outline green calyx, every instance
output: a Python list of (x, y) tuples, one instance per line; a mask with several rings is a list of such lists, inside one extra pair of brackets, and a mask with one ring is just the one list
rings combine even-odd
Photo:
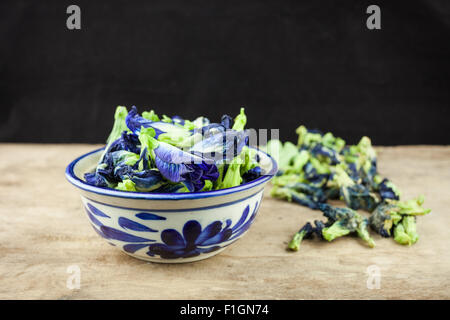
[(148, 120), (156, 122), (159, 122), (160, 120), (158, 116), (154, 111), (155, 110), (149, 110), (151, 111), (146, 111), (142, 112), (142, 117)]
[(293, 237), (291, 241), (290, 241), (287, 248), (293, 251), (298, 251), (300, 247), (300, 244), (303, 239), (306, 232), (304, 231), (300, 231), (302, 232), (297, 232)]
[(353, 231), (347, 227), (348, 222), (345, 218), (344, 220), (340, 220), (335, 222), (329, 227), (324, 228), (322, 231), (322, 235), (324, 239), (328, 241), (332, 241), (337, 238), (340, 237), (347, 235), (351, 232)]
[(118, 139), (121, 135), (123, 131), (129, 131), (125, 121), (128, 114), (126, 107), (122, 106), (118, 106), (116, 109), (114, 117), (114, 123), (113, 128), (110, 134), (107, 139), (107, 144), (109, 144)]
[(235, 117), (234, 122), (232, 129), (238, 131), (243, 131), (247, 122), (247, 118), (245, 114), (245, 108), (242, 107), (240, 110), (240, 114)]
[(119, 182), (115, 189), (123, 191), (137, 191), (135, 185), (135, 184), (132, 180), (128, 179), (127, 179), (120, 182)]

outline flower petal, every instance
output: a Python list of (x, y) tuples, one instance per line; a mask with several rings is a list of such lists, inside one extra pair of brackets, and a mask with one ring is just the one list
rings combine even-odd
[(157, 167), (163, 176), (167, 179), (172, 182), (178, 182), (183, 181), (182, 175), (183, 175), (192, 171), (194, 170), (190, 169), (185, 165), (183, 164), (175, 164), (168, 162), (166, 162), (161, 159), (157, 157), (155, 159), (156, 168)]
[(169, 132), (170, 131), (186, 132), (187, 130), (183, 128), (170, 123), (160, 121), (156, 122), (149, 120), (144, 118), (139, 115), (135, 106), (133, 106), (126, 118), (126, 124), (129, 129), (136, 134), (140, 131), (141, 127), (148, 128), (150, 127), (154, 129), (156, 134), (155, 137), (157, 139), (160, 134)]
[(139, 172), (134, 172), (130, 175), (129, 179), (134, 182), (137, 190), (143, 192), (147, 192), (155, 190), (163, 185), (165, 182), (161, 173), (157, 170), (151, 169), (153, 170), (147, 170)]
[(229, 161), (239, 154), (241, 153), (242, 149), (246, 143), (249, 134), (245, 131), (226, 130), (225, 132), (219, 132), (206, 138), (201, 140), (193, 145), (189, 150), (191, 152), (202, 155), (202, 157), (209, 158), (207, 159), (224, 160)]

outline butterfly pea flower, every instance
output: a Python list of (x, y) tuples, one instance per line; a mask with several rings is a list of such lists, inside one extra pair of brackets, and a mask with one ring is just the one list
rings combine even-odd
[(200, 191), (209, 191), (213, 190), (213, 182), (210, 180), (205, 180), (204, 183), (205, 181), (203, 189)]
[(406, 201), (396, 201), (398, 202), (393, 201), (390, 203), (393, 203), (397, 205), (398, 209), (398, 213), (402, 215), (411, 215), (416, 216), (421, 215), (425, 215), (431, 212), (431, 209), (426, 209), (422, 207), (422, 206), (424, 202), (424, 197), (425, 196), (421, 195), (415, 199), (410, 200)]
[(222, 170), (222, 174), (221, 181), (216, 188), (220, 189), (232, 187), (240, 185), (244, 180), (247, 181), (255, 179), (260, 176), (261, 176), (262, 172), (261, 167), (258, 166), (256, 150), (251, 149), (246, 146), (244, 146), (241, 151), (230, 163), (226, 163)]
[(404, 245), (411, 245), (412, 243), (411, 239), (406, 232), (404, 227), (402, 223), (399, 223), (394, 229), (394, 240), (398, 243)]
[(221, 125), (227, 130), (228, 130), (232, 129), (234, 121), (233, 120), (230, 116), (225, 114), (225, 115), (222, 116), (221, 121)]
[(127, 164), (123, 164), (116, 166), (114, 169), (114, 176), (116, 180), (121, 181), (128, 178), (130, 176), (135, 172), (135, 170), (134, 166), (126, 165)]
[(320, 131), (312, 130), (308, 130), (304, 125), (297, 127), (296, 131), (298, 138), (297, 146), (300, 148), (310, 149), (311, 148), (316, 144), (321, 142), (322, 140), (322, 135)]
[(317, 203), (327, 202), (326, 201), (327, 199), (324, 192), (321, 188), (315, 187), (311, 185), (297, 182), (298, 183), (288, 184), (285, 187), (310, 196), (313, 201)]
[(334, 137), (334, 136), (330, 131), (322, 136), (321, 143), (324, 146), (333, 150), (337, 153), (341, 152), (345, 145), (345, 140), (342, 139), (338, 137)]
[(111, 153), (111, 159), (114, 167), (118, 166), (119, 165), (126, 165), (133, 166), (139, 161), (140, 157), (138, 154), (128, 151), (124, 150), (120, 150)]
[(322, 162), (324, 162), (333, 165), (340, 163), (339, 155), (336, 151), (321, 144), (317, 144), (312, 148), (311, 153), (311, 154)]
[(308, 222), (294, 235), (292, 239), (289, 243), (288, 245), (288, 249), (294, 251), (298, 251), (300, 247), (300, 245), (303, 239), (306, 239), (311, 237), (313, 233), (314, 230), (311, 224)]
[(162, 121), (157, 121), (157, 122), (146, 119), (138, 114), (136, 106), (133, 106), (126, 117), (126, 124), (129, 130), (138, 135), (141, 127), (147, 128), (151, 128), (155, 130), (155, 138), (158, 138), (160, 134), (169, 133), (180, 135), (184, 134), (191, 135), (189, 131), (181, 127), (177, 126), (173, 124), (170, 118), (170, 122), (164, 121), (165, 119), (164, 117)]
[(367, 218), (363, 218), (362, 216), (358, 215), (357, 214), (356, 218), (358, 225), (356, 231), (358, 235), (363, 241), (367, 243), (367, 244), (370, 248), (374, 248), (375, 244), (374, 240), (370, 237), (369, 230), (369, 226), (370, 224)]
[(332, 200), (339, 200), (340, 196), (340, 190), (338, 187), (332, 186), (325, 186), (324, 191), (326, 198)]
[(401, 195), (401, 193), (399, 190), (392, 182), (385, 178), (382, 181), (378, 186), (378, 191), (382, 199), (388, 199), (399, 200)]
[(141, 171), (135, 171), (131, 174), (130, 174), (129, 178), (135, 185), (136, 190), (142, 192), (149, 192), (154, 191), (159, 188), (166, 183), (162, 175), (159, 170), (153, 169)]
[(394, 233), (394, 240), (401, 244), (406, 245), (404, 244), (410, 245), (414, 244), (418, 241), (419, 237), (416, 230), (416, 216), (405, 216), (399, 224), (395, 226)]
[(364, 209), (371, 212), (378, 205), (378, 200), (375, 194), (369, 191), (365, 186), (357, 184), (351, 179), (342, 167), (343, 166), (335, 166), (335, 171), (333, 179), (336, 184), (340, 189), (341, 196), (346, 202), (347, 206), (355, 210), (360, 209)]
[(113, 149), (117, 149), (121, 142), (119, 139), (123, 132), (129, 131), (125, 121), (128, 114), (128, 112), (126, 108), (122, 106), (117, 106), (114, 116), (114, 122), (112, 130), (107, 139), (107, 144), (100, 158), (99, 163), (102, 162), (105, 155), (109, 150)]
[(222, 124), (218, 123), (211, 123), (207, 125), (200, 128), (194, 128), (193, 133), (194, 134), (198, 134), (205, 138), (213, 135), (222, 133), (226, 131), (226, 129)]
[(385, 237), (390, 237), (392, 234), (392, 230), (393, 226), (397, 224), (402, 218), (402, 216), (396, 212), (397, 206), (393, 204), (387, 202), (383, 202), (378, 205), (369, 218), (369, 223), (371, 228), (382, 236)]
[(367, 136), (363, 136), (365, 137), (362, 137), (358, 144), (356, 145), (359, 155), (365, 157), (362, 159), (371, 161), (375, 159), (376, 159), (376, 152), (372, 145), (370, 138), (367, 137)]
[[(207, 137), (214, 135), (218, 133), (225, 132), (228, 130), (233, 130), (233, 119), (229, 116), (225, 114), (225, 115), (222, 116), (221, 121), (220, 123), (211, 123), (208, 119), (208, 121), (204, 123), (206, 124), (199, 127), (196, 126), (194, 122), (193, 121), (194, 127), (194, 131), (193, 129), (194, 134), (199, 132), (202, 136)], [(234, 127), (234, 131), (241, 131), (245, 130), (243, 125), (241, 130), (236, 130)]]
[(351, 179), (356, 183), (360, 183), (361, 181), (359, 170), (356, 163), (341, 163), (345, 168), (345, 170)]
[(105, 176), (96, 172), (92, 172), (94, 173), (85, 173), (84, 178), (87, 183), (91, 185), (101, 187), (107, 188), (112, 188), (116, 187), (114, 182), (110, 182)]
[(181, 117), (177, 115), (176, 115), (172, 117), (171, 120), (174, 124), (177, 124), (181, 126), (184, 126), (185, 122), (185, 121), (186, 120)]
[(415, 243), (418, 239), (418, 237), (415, 226), (416, 221), (415, 216), (428, 214), (431, 210), (422, 208), (424, 200), (424, 196), (419, 196), (418, 198), (406, 201), (397, 201), (388, 199), (386, 200), (378, 206), (369, 219), (370, 224), (373, 229), (385, 237), (391, 236), (393, 229), (394, 240), (401, 244), (406, 244), (410, 245)]
[(320, 204), (319, 207), (323, 212), (325, 216), (329, 219), (328, 226), (322, 229), (322, 235), (325, 240), (332, 241), (337, 238), (347, 235), (351, 233), (355, 233), (372, 248), (375, 246), (374, 240), (370, 236), (368, 229), (369, 224), (368, 220), (360, 215), (355, 211), (349, 208), (335, 208), (327, 204)]
[[(229, 116), (225, 114), (224, 114), (221, 119), (221, 123), (211, 123), (209, 119), (204, 117), (199, 117), (193, 121), (192, 122), (192, 123), (194, 127), (194, 133), (200, 132), (203, 135), (209, 135), (210, 130), (212, 134), (217, 133), (217, 131), (224, 131), (232, 129), (233, 121), (233, 119)], [(242, 131), (243, 129), (241, 130), (235, 130), (238, 131)]]
[(257, 166), (253, 168), (252, 168), (242, 175), (243, 181), (244, 183), (252, 181), (258, 178), (262, 175), (262, 171), (261, 167)]
[(346, 187), (341, 188), (341, 193), (347, 205), (351, 208), (355, 210), (362, 209), (371, 212), (375, 209), (378, 204), (378, 200), (375, 194), (369, 191), (369, 189), (362, 185), (354, 184), (354, 185)]
[(303, 168), (310, 158), (310, 156), (309, 152), (305, 150), (302, 150), (296, 154), (291, 160), (291, 164), (288, 169), (285, 170), (286, 174), (293, 173), (302, 172)]
[(328, 225), (336, 221), (353, 215), (354, 214), (354, 210), (347, 208), (334, 207), (328, 204), (324, 203), (320, 203), (318, 206), (321, 211), (322, 211), (323, 215), (327, 218), (329, 222)]
[(201, 128), (210, 124), (210, 120), (208, 118), (201, 116), (192, 121), (192, 122), (195, 128)]
[(303, 171), (304, 173), (304, 177), (308, 183), (314, 186), (319, 187), (326, 185), (329, 179), (330, 175), (330, 171), (328, 166), (321, 164), (318, 160), (314, 158), (310, 158), (310, 161), (304, 165)]
[(311, 238), (315, 234), (319, 239), (323, 240), (332, 241), (337, 238), (351, 234), (357, 234), (368, 246), (372, 248), (375, 246), (375, 242), (370, 236), (368, 228), (369, 220), (363, 217), (353, 210), (348, 208), (337, 208), (323, 203), (318, 205), (323, 214), (327, 219), (326, 223), (319, 220), (314, 220), (314, 228), (309, 222), (298, 231), (294, 236), (288, 246), (289, 249), (297, 251), (302, 240)]
[(119, 182), (115, 189), (123, 191), (137, 191), (135, 187), (135, 183), (131, 180), (130, 179), (126, 179), (121, 182)]
[(84, 177), (87, 183), (100, 187), (105, 187), (114, 188), (117, 182), (114, 175), (114, 168), (113, 159), (112, 154), (107, 152), (103, 154), (103, 158), (96, 168), (94, 172), (85, 174)]
[(221, 182), (218, 186), (217, 189), (221, 189), (234, 187), (239, 185), (241, 184), (243, 179), (242, 178), (240, 171), (240, 169), (242, 162), (239, 157), (235, 157), (231, 162), (224, 167), (223, 178)]
[(323, 240), (323, 237), (322, 233), (323, 229), (327, 226), (322, 221), (318, 220), (314, 220), (314, 226), (315, 226), (313, 230), (314, 233), (319, 239)]
[(270, 195), (273, 197), (286, 200), (292, 203), (292, 201), (301, 205), (306, 206), (312, 209), (318, 209), (318, 203), (314, 201), (313, 197), (304, 193), (295, 191), (295, 190), (285, 187), (280, 187), (275, 185), (271, 190)]
[(107, 144), (111, 143), (119, 138), (124, 131), (128, 131), (128, 128), (126, 124), (126, 118), (128, 114), (126, 107), (122, 106), (118, 106), (116, 109), (114, 117), (114, 124), (111, 132), (107, 139)]
[(184, 193), (189, 192), (189, 190), (182, 182), (178, 183), (166, 182), (166, 183), (162, 185), (162, 186), (155, 190), (153, 191), (156, 193)]
[(248, 140), (248, 133), (245, 131), (228, 130), (224, 132), (219, 132), (197, 142), (191, 147), (188, 150), (189, 152), (200, 156), (201, 157), (213, 160), (217, 162), (226, 161), (226, 162), (230, 161), (241, 153)]
[(183, 149), (192, 147), (195, 143), (202, 139), (201, 135), (197, 134), (193, 134), (189, 131), (186, 130), (182, 131), (173, 130), (165, 133), (161, 133), (157, 138), (158, 140), (172, 145), (179, 148), (183, 148)]
[(156, 113), (155, 114), (154, 110), (149, 110), (151, 111), (146, 111), (142, 112), (142, 117), (148, 120), (155, 122), (159, 122), (160, 120), (160, 119)]
[[(85, 175), (86, 181), (91, 184), (102, 187), (114, 187), (117, 182), (122, 180), (124, 173), (132, 170), (132, 166), (133, 166), (137, 163), (139, 159), (139, 155), (129, 151), (123, 150), (116, 151), (108, 152), (104, 155), (102, 162), (97, 165), (95, 172)], [(111, 149), (115, 149), (113, 144)]]
[[(122, 150), (111, 153), (111, 157), (114, 170), (114, 177), (119, 180), (120, 178), (122, 184), (127, 180), (131, 181), (135, 190), (128, 190), (130, 191), (149, 192), (155, 190), (165, 183), (166, 183), (163, 177), (159, 171), (155, 169), (149, 169), (150, 167), (148, 159), (148, 149), (143, 147), (141, 155), (136, 154)], [(128, 185), (121, 185), (120, 188), (124, 190), (132, 184), (128, 182)]]
[(304, 173), (287, 173), (289, 174), (278, 175), (280, 176), (275, 176), (272, 178), (272, 182), (274, 185), (281, 186), (286, 186), (286, 185), (299, 182), (299, 183), (303, 183), (307, 182), (304, 176)]
[(173, 123), (173, 119), (172, 118), (168, 116), (163, 114), (161, 121), (167, 123)]
[(356, 231), (357, 225), (356, 221), (352, 218), (345, 218), (335, 222), (329, 227), (324, 228), (322, 231), (323, 238), (328, 241), (332, 241), (337, 238), (350, 234), (352, 232)]
[(241, 153), (237, 153), (242, 161), (242, 166), (241, 164), (240, 171), (241, 175), (243, 175), (254, 168), (257, 167), (257, 163), (256, 158), (257, 154), (256, 150), (250, 148), (246, 146), (245, 146), (241, 149)]
[(155, 131), (151, 128), (141, 128), (139, 136), (141, 143), (141, 149), (146, 148), (149, 152), (150, 157), (154, 160), (155, 165), (164, 177), (171, 182), (184, 182), (190, 191), (200, 191), (204, 185), (204, 180), (216, 180), (218, 176), (217, 166), (214, 163), (195, 155), (184, 151), (176, 147), (161, 141), (156, 140), (153, 136)]

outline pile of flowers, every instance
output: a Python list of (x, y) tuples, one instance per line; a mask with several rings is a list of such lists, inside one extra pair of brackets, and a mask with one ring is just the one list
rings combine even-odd
[(164, 115), (160, 117), (152, 110), (139, 113), (134, 105), (129, 112), (123, 105), (116, 108), (114, 126), (107, 140), (107, 144), (95, 170), (84, 175), (87, 183), (95, 186), (133, 192), (175, 193), (208, 191), (234, 187), (253, 180), (261, 176), (261, 168), (258, 163), (256, 151), (248, 146), (248, 132), (245, 127), (247, 120), (243, 107), (234, 119), (227, 115), (222, 116), (220, 123), (211, 123), (205, 116), (189, 121), (178, 116), (170, 117)]
[[(330, 241), (343, 236), (355, 234), (371, 247), (375, 247), (375, 242), (370, 236), (368, 228), (370, 227), (383, 237), (393, 237), (398, 244), (411, 245), (417, 242), (419, 238), (416, 229), (416, 217), (428, 214), (432, 210), (423, 208), (424, 197), (420, 196), (414, 199), (404, 201), (398, 188), (389, 179), (381, 177), (377, 169), (377, 155), (369, 137), (362, 137), (357, 145), (348, 145), (342, 138), (336, 137), (330, 132), (324, 134), (318, 130), (311, 130), (301, 125), (296, 131), (298, 138), (297, 146), (289, 141), (283, 143), (278, 140), (269, 140), (264, 150), (277, 159), (279, 171), (272, 181), (273, 185), (271, 196), (322, 211), (326, 221), (314, 220), (314, 226), (308, 221), (294, 236), (288, 247), (292, 250), (298, 250), (302, 239), (308, 239), (315, 235), (320, 239)], [(345, 208), (331, 206), (327, 200), (342, 200)], [(356, 210), (368, 211), (371, 215), (367, 217)]]

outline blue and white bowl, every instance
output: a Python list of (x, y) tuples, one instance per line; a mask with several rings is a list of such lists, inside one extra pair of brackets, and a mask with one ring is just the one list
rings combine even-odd
[(103, 149), (98, 149), (74, 160), (66, 167), (66, 176), (70, 183), (80, 189), (82, 202), (90, 223), (96, 232), (109, 243), (136, 258), (153, 262), (178, 263), (202, 260), (217, 254), (244, 235), (254, 220), (262, 200), (265, 185), (277, 171), (277, 164), (270, 156), (259, 150), (260, 165), (266, 174), (250, 182), (236, 187), (208, 192), (163, 194), (120, 191), (92, 186), (84, 182), (84, 173), (90, 172), (96, 167)]

